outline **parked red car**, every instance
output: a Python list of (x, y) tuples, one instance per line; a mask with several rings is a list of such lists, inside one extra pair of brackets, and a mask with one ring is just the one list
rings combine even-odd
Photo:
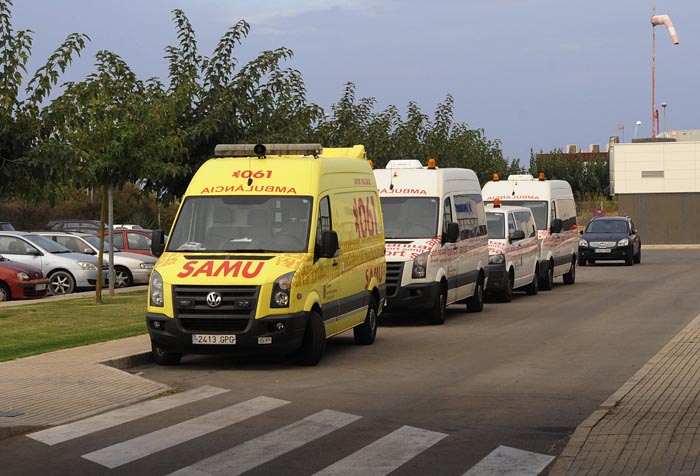
[(29, 265), (8, 260), (0, 255), (0, 302), (21, 299), (30, 299), (41, 298), (47, 295), (49, 281), (39, 268)]
[[(116, 229), (111, 232), (113, 236), (113, 243), (114, 247), (122, 251), (123, 251), (153, 256), (151, 250), (151, 230), (125, 229)], [(105, 233), (105, 242), (108, 242), (110, 232)]]

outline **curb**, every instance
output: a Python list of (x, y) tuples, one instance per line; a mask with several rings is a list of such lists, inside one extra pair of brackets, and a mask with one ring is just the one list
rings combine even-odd
[(105, 361), (97, 362), (99, 364), (105, 365), (120, 370), (124, 370), (138, 366), (145, 365), (153, 363), (152, 355), (150, 351), (135, 354), (116, 357)]

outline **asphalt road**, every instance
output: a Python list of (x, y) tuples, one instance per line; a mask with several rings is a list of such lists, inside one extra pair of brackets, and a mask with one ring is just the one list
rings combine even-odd
[[(193, 474), (189, 465), (328, 409), (351, 416), (349, 424), (277, 457), (256, 462), (245, 475), (311, 475), (366, 447), (379, 446), (377, 453), (386, 460), (401, 459), (393, 453), (389, 434), (420, 447), (391, 474), (396, 476), (463, 475), (500, 445), (554, 457), (562, 450), (574, 429), (700, 312), (697, 289), (700, 278), (700, 251), (694, 250), (644, 251), (641, 265), (630, 267), (615, 263), (578, 268), (576, 284), (568, 287), (557, 280), (554, 289), (531, 297), (517, 292), (512, 303), (488, 303), (481, 314), (466, 313), (465, 306), (451, 305), (444, 326), (428, 326), (420, 318), (384, 314), (373, 346), (354, 346), (351, 333), (331, 339), (322, 363), (315, 367), (294, 367), (279, 359), (236, 359), (220, 356), (188, 356), (175, 368), (148, 366), (132, 370), (185, 391), (207, 385), (228, 390), (213, 397), (49, 448), (24, 436), (0, 441), (4, 474), (41, 474), (128, 475)], [(82, 455), (179, 423), (178, 427), (147, 437), (154, 442), (169, 435), (187, 433), (196, 424), (184, 421), (262, 396), (287, 402), (257, 416), (194, 439), (110, 469)], [(229, 457), (229, 468), (245, 469), (243, 456)], [(323, 474), (346, 474), (336, 466)], [(407, 434), (405, 426), (416, 429), (417, 434)], [(347, 464), (359, 468), (357, 460)]]

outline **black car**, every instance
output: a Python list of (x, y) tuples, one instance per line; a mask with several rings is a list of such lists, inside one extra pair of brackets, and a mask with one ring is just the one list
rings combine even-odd
[(578, 250), (578, 264), (581, 266), (601, 260), (624, 260), (626, 265), (631, 266), (635, 263), (641, 263), (641, 239), (635, 225), (629, 217), (619, 216), (606, 216), (592, 219), (581, 234)]
[(100, 228), (100, 220), (63, 219), (61, 220), (53, 220), (48, 222), (44, 229), (44, 230), (49, 231), (72, 232), (79, 232), (95, 234), (99, 232)]

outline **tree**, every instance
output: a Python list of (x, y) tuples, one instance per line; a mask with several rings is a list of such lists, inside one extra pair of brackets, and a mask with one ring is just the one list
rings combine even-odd
[(0, 74), (0, 197), (10, 198), (19, 197), (35, 199), (52, 195), (53, 190), (51, 186), (54, 173), (62, 165), (54, 163), (38, 163), (35, 159), (38, 154), (34, 149), (42, 126), (40, 114), (43, 102), (47, 99), (60, 76), (70, 64), (76, 55), (80, 54), (89, 38), (85, 35), (76, 33), (70, 34), (48, 59), (32, 76), (22, 94), (21, 90), (27, 71), (26, 67), (31, 54), (32, 38), (30, 30), (13, 31), (11, 20), (12, 0), (0, 0), (0, 61), (2, 65), (2, 74)]
[(154, 187), (166, 189), (171, 196), (178, 197), (184, 193), (192, 172), (213, 155), (217, 143), (272, 142), (295, 142), (310, 131), (313, 123), (323, 116), (318, 106), (306, 102), (306, 92), (301, 73), (293, 69), (283, 69), (280, 64), (294, 55), (287, 47), (264, 52), (238, 70), (238, 61), (234, 55), (235, 49), (249, 33), (250, 27), (246, 21), (239, 21), (222, 36), (210, 57), (199, 55), (195, 34), (188, 19), (181, 10), (173, 10), (179, 45), (166, 47), (166, 57), (169, 62), (170, 93), (177, 105), (177, 128), (183, 132), (183, 139), (188, 151), (186, 163), (187, 173), (162, 180), (149, 180)]

